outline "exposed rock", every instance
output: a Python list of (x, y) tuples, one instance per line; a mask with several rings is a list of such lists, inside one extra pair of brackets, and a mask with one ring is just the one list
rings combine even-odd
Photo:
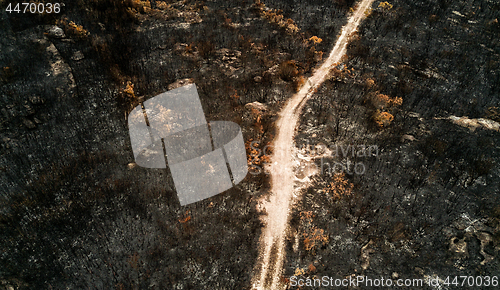
[(183, 17), (188, 24), (193, 24), (200, 23), (202, 22), (202, 18), (200, 17), (198, 12), (190, 11), (186, 11), (188, 12), (183, 12), (179, 13), (178, 17)]
[(84, 56), (82, 52), (80, 51), (76, 51), (71, 58), (72, 60), (77, 61), (84, 59)]
[(48, 36), (54, 38), (64, 38), (66, 37), (64, 32), (63, 29), (57, 26), (52, 26), (48, 29), (47, 34)]
[(253, 103), (248, 103), (245, 105), (245, 109), (244, 113), (243, 118), (248, 125), (258, 123), (256, 124), (261, 124), (262, 119), (268, 110), (267, 106), (259, 102), (251, 102)]
[(76, 85), (72, 71), (70, 66), (66, 63), (53, 43), (47, 42), (44, 38), (37, 41), (43, 45), (47, 45), (46, 50), (49, 54), (51, 58), (51, 64), (50, 62), (51, 70), (51, 74), (54, 76), (60, 76), (69, 80), (69, 87), (72, 89), (76, 87)]
[(37, 127), (36, 126), (32, 121), (27, 119), (23, 119), (22, 121), (25, 126), (29, 129), (33, 129)]
[(418, 267), (415, 267), (414, 270), (414, 272), (421, 276), (424, 276), (425, 272), (422, 268)]
[(450, 119), (453, 123), (463, 127), (469, 128), (471, 131), (475, 131), (478, 128), (482, 128), (490, 130), (499, 131), (500, 131), (500, 123), (494, 121), (489, 119), (480, 118), (476, 119), (469, 119), (469, 118), (464, 116), (464, 117), (451, 116), (447, 118)]
[(188, 44), (184, 43), (176, 43), (174, 46), (174, 50), (177, 51), (182, 52), (186, 51), (187, 47), (188, 49)]
[(268, 75), (274, 76), (276, 75), (279, 69), (279, 64), (278, 64), (276, 65), (275, 65), (267, 70), (265, 73), (266, 74), (270, 74)]
[(481, 248), (480, 252), (484, 259), (481, 263), (481, 265), (484, 265), (494, 260), (496, 258), (495, 257), (485, 252), (485, 247), (493, 241), (491, 235), (485, 232), (478, 232), (480, 233), (476, 233), (477, 238), (479, 239), (481, 244)]
[(259, 102), (251, 102), (253, 103), (248, 103), (245, 105), (245, 109), (249, 110), (253, 112), (255, 112), (257, 111), (261, 113), (266, 112), (268, 109), (269, 108), (265, 105)]
[(410, 135), (406, 135), (406, 134), (401, 137), (401, 142), (411, 141), (415, 141), (416, 140), (414, 136)]
[(370, 264), (370, 254), (374, 253), (375, 251), (372, 247), (374, 243), (371, 239), (368, 243), (361, 248), (361, 257), (360, 255), (361, 262), (361, 266), (363, 270), (369, 269), (368, 268)]
[(450, 251), (451, 251), (457, 255), (459, 257), (468, 257), (469, 255), (467, 249), (467, 242), (465, 241), (465, 237), (461, 239), (460, 239), (457, 237), (453, 237), (450, 241)]
[(175, 28), (184, 30), (188, 30), (190, 27), (191, 23), (175, 23), (174, 26)]
[(182, 79), (178, 80), (173, 83), (169, 85), (168, 86), (168, 90), (172, 90), (189, 84), (193, 84), (194, 83), (194, 79), (190, 78), (185, 78), (187, 79)]
[(457, 11), (452, 11), (452, 13), (456, 15), (462, 17), (466, 17), (464, 15)]

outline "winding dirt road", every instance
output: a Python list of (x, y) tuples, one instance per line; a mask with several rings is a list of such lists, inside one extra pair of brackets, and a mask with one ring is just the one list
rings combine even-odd
[(277, 124), (277, 134), (274, 144), (274, 152), (271, 159), (272, 163), (270, 168), (271, 180), (271, 199), (262, 206), (267, 214), (264, 221), (265, 225), (260, 240), (259, 259), (255, 268), (255, 275), (253, 281), (253, 289), (269, 289), (274, 290), (286, 288), (280, 281), (285, 253), (284, 247), (290, 209), (293, 202), (295, 177), (293, 171), (294, 164), (292, 155), (295, 147), (294, 142), (294, 136), (300, 114), (305, 103), (314, 93), (317, 88), (325, 81), (333, 64), (338, 63), (345, 54), (350, 35), (355, 32), (365, 13), (371, 6), (374, 0), (362, 0), (343, 28), (342, 32), (329, 56), (320, 68), (316, 70), (299, 92), (290, 99), (281, 112)]

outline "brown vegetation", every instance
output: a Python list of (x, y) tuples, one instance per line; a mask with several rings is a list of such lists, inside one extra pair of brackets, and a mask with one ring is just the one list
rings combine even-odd
[(189, 209), (188, 211), (186, 211), (184, 215), (186, 215), (182, 218), (179, 218), (178, 221), (182, 224), (183, 224), (191, 220), (191, 217)]
[(325, 235), (324, 230), (315, 228), (310, 232), (302, 234), (304, 235), (304, 245), (306, 250), (309, 251), (316, 249), (322, 246), (327, 244), (329, 239), (327, 235)]
[(394, 117), (393, 115), (387, 112), (383, 112), (379, 110), (376, 110), (372, 117), (373, 120), (377, 126), (381, 128), (384, 127), (388, 127), (391, 123), (393, 121)]
[(307, 80), (307, 78), (301, 75), (302, 76), (297, 77), (294, 82), (296, 91), (298, 92), (306, 82)]
[(327, 244), (329, 240), (328, 236), (323, 229), (316, 228), (313, 224), (313, 220), (314, 214), (310, 211), (300, 212), (300, 218), (305, 228), (305, 232), (302, 234), (304, 238), (303, 243), (304, 241), (304, 246), (307, 251), (315, 252), (319, 248)]
[(279, 74), (280, 78), (287, 82), (292, 81), (293, 81), (295, 77), (297, 77), (299, 73), (298, 68), (295, 61), (291, 60), (283, 62), (282, 62), (279, 67)]
[(386, 1), (384, 2), (380, 2), (378, 6), (380, 8), (386, 9), (387, 10), (391, 10), (393, 7), (393, 5)]
[(267, 164), (271, 162), (272, 148), (270, 141), (264, 145), (261, 144), (261, 142), (255, 142), (251, 137), (245, 144), (247, 155), (247, 164), (252, 168), (258, 168), (262, 169), (263, 165)]
[(123, 88), (123, 93), (128, 97), (134, 99), (136, 98), (134, 90), (134, 85), (129, 81), (128, 80), (124, 89)]
[(286, 30), (287, 33), (292, 34), (297, 34), (300, 30), (295, 24), (293, 20), (289, 18), (285, 20), (282, 14), (282, 10), (270, 9), (265, 6), (260, 0), (255, 0), (254, 7), (257, 11), (259, 15), (266, 19), (271, 23), (277, 25), (282, 28)]
[(313, 36), (309, 38), (309, 42), (311, 42), (313, 44), (318, 44), (322, 42), (322, 39), (316, 36)]
[(381, 110), (385, 110), (391, 107), (398, 106), (402, 105), (402, 98), (399, 97), (391, 98), (387, 95), (382, 94), (378, 93), (373, 93), (375, 94), (371, 94), (368, 96), (369, 100), (373, 106), (377, 109)]
[[(374, 110), (372, 115), (372, 119), (376, 126), (380, 128), (388, 127), (394, 119), (393, 110), (397, 107), (401, 106), (403, 101), (402, 97), (396, 97), (392, 98), (387, 95), (379, 93), (380, 92), (376, 91), (368, 94), (365, 100)], [(375, 82), (371, 79), (367, 79), (366, 83), (367, 87), (372, 88), (372, 89), (376, 88)]]
[(338, 173), (333, 176), (333, 181), (331, 181), (325, 189), (325, 191), (328, 195), (332, 197), (333, 200), (339, 200), (344, 197), (347, 197), (351, 195), (353, 190), (353, 184), (348, 181), (345, 177), (345, 173)]
[(67, 17), (58, 21), (58, 25), (60, 25), (63, 29), (67, 35), (73, 37), (77, 39), (84, 39), (88, 37), (90, 33), (85, 29), (84, 29), (82, 25), (79, 25), (72, 21), (68, 22), (68, 21)]

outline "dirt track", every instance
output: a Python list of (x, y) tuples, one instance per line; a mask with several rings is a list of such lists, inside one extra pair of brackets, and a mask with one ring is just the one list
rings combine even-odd
[(280, 283), (280, 278), (285, 255), (284, 244), (288, 222), (289, 211), (294, 201), (294, 183), (293, 164), (294, 136), (300, 114), (305, 103), (314, 93), (317, 88), (325, 81), (333, 64), (340, 62), (346, 51), (350, 36), (356, 29), (374, 0), (363, 0), (359, 4), (346, 25), (342, 28), (342, 32), (329, 56), (320, 68), (316, 70), (299, 92), (290, 99), (281, 112), (277, 124), (277, 134), (274, 144), (274, 152), (270, 169), (271, 179), (271, 198), (263, 207), (267, 215), (264, 221), (265, 225), (260, 241), (260, 253), (258, 262), (255, 268), (256, 273), (253, 283), (253, 289), (283, 289), (285, 285)]

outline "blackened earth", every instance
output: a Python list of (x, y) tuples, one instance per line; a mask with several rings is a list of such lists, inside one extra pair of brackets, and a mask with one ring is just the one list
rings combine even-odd
[[(3, 2), (0, 23), (0, 199), (0, 289), (250, 289), (261, 227), (258, 200), (269, 194), (267, 175), (249, 175), (239, 186), (210, 199), (180, 208), (170, 175), (164, 170), (135, 167), (125, 117), (135, 105), (164, 91), (175, 81), (189, 78), (197, 84), (207, 120), (229, 120), (241, 124), (246, 140), (272, 141), (276, 114), (284, 101), (295, 92), (300, 75), (307, 77), (318, 62), (315, 52), (330, 52), (353, 1), (265, 1), (267, 8), (280, 9), (285, 19), (292, 18), (301, 31), (294, 33), (260, 16), (267, 9), (248, 1), (191, 1), (156, 3), (157, 10), (126, 2), (105, 0), (88, 3), (84, 1), (66, 2), (61, 15), (29, 16), (7, 14)], [(296, 140), (297, 146), (321, 144), (327, 146), (378, 145), (378, 156), (354, 158), (366, 167), (364, 174), (344, 175), (353, 186), (352, 194), (336, 200), (323, 189), (334, 177), (320, 173), (313, 186), (305, 190), (293, 211), (283, 280), (296, 273), (343, 278), (353, 274), (360, 275), (409, 278), (500, 275), (499, 132), (482, 128), (473, 130), (451, 123), (449, 116), (498, 119), (494, 107), (499, 107), (500, 5), (493, 1), (396, 1), (391, 9), (374, 4), (372, 13), (364, 22), (350, 45), (344, 69), (326, 82), (306, 106)], [(403, 99), (403, 104), (390, 110), (395, 119), (386, 128), (378, 128), (371, 119), (376, 110), (366, 98), (376, 92)], [(305, 240), (312, 229), (321, 229), (327, 241), (309, 249)], [(79, 34), (59, 22), (64, 17), (88, 30), (88, 35)], [(257, 118), (246, 103), (262, 102), (268, 109)], [(124, 92), (127, 82), (134, 84), (134, 95)], [(347, 161), (341, 156), (322, 160), (330, 163)], [(65, 36), (54, 34), (54, 23), (63, 28)], [(324, 41), (313, 46), (308, 39), (315, 35)], [(286, 71), (293, 59), (297, 72)], [(303, 218), (308, 211), (313, 213), (311, 219)], [(369, 78), (376, 85), (366, 85)]]

